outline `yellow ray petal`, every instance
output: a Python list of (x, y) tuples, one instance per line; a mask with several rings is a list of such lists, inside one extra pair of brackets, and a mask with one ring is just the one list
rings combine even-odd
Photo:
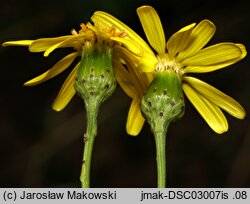
[[(148, 87), (150, 82), (149, 81), (149, 76), (137, 70), (136, 63), (137, 65), (137, 60), (138, 59), (134, 58), (129, 51), (121, 47), (116, 47), (115, 50), (116, 53), (119, 53), (119, 57), (124, 60), (127, 66), (128, 71), (130, 75), (130, 79), (133, 83), (134, 84), (137, 95), (137, 96), (141, 97), (144, 94)], [(136, 59), (136, 61), (134, 60)]]
[(81, 45), (85, 36), (84, 34), (79, 35), (75, 36), (72, 35), (71, 37), (66, 39), (66, 40), (58, 42), (60, 43), (55, 44), (50, 47), (44, 52), (44, 56), (46, 57), (52, 52), (56, 49), (58, 48), (67, 47), (74, 47), (74, 46), (79, 44)]
[(140, 132), (143, 126), (145, 120), (142, 115), (141, 113), (140, 106), (140, 99), (134, 99), (131, 104), (129, 111), (127, 120), (126, 129), (128, 134), (133, 136), (137, 136)]
[(33, 86), (41, 83), (50, 79), (64, 71), (67, 68), (71, 65), (75, 58), (79, 55), (78, 52), (75, 52), (68, 55), (55, 64), (53, 67), (44, 73), (28, 81), (23, 85), (28, 86)]
[(239, 58), (238, 61), (239, 61), (244, 58), (246, 57), (247, 53), (246, 47), (242, 44), (237, 43), (234, 45), (237, 45), (241, 50), (242, 54)]
[(139, 70), (142, 72), (153, 72), (155, 70), (157, 62), (158, 62), (157, 57), (156, 59), (155, 55), (150, 54), (146, 53), (144, 53), (142, 57), (140, 59), (139, 64), (137, 68)]
[(80, 65), (80, 61), (76, 66), (71, 72), (63, 84), (52, 106), (52, 108), (56, 111), (60, 111), (66, 107), (66, 106), (72, 98), (76, 92), (74, 87), (76, 75), (78, 69)]
[(133, 41), (133, 43), (137, 45), (142, 47), (146, 52), (152, 53), (152, 51), (143, 39), (138, 35), (130, 28), (126, 25), (111, 15), (105, 12), (100, 11), (96, 11), (91, 18), (91, 19), (95, 24), (100, 25), (101, 25), (108, 28), (114, 27), (120, 31), (125, 31), (128, 35), (128, 36), (124, 38), (129, 39)]
[(140, 46), (138, 46), (133, 42), (127, 39), (118, 37), (111, 37), (110, 39), (115, 41), (118, 42), (122, 43), (125, 47), (133, 53), (140, 56), (142, 53), (142, 49), (141, 51)]
[(242, 53), (242, 55), (240, 57), (230, 60), (224, 62), (216, 65), (208, 66), (189, 66), (184, 69), (183, 70), (183, 74), (190, 73), (205, 73), (214, 71), (231, 65), (239, 61), (245, 57), (247, 53), (245, 46), (241, 44), (234, 44), (236, 45), (241, 49)]
[(241, 57), (239, 58), (242, 59), (247, 55), (247, 52), (245, 46), (242, 44), (237, 43), (234, 45), (236, 45), (241, 49), (242, 53)]
[(136, 93), (135, 89), (135, 85), (132, 81), (132, 79), (129, 73), (126, 69), (119, 61), (115, 60), (114, 59), (113, 63), (115, 71), (115, 75), (117, 80), (119, 84), (128, 96), (132, 98), (135, 98), (137, 94)]
[(149, 6), (142, 6), (138, 8), (137, 9), (137, 13), (139, 17), (141, 23), (147, 38), (152, 47), (160, 54), (164, 54), (165, 52), (165, 47), (166, 43), (164, 31), (159, 17), (157, 13), (153, 7)]
[(242, 55), (243, 54), (241, 49), (237, 44), (231, 43), (220, 43), (208, 47), (201, 50), (194, 55), (190, 57), (183, 60), (182, 64), (188, 66), (207, 66), (218, 65), (222, 64), (223, 67), (224, 62), (227, 66), (228, 62), (229, 61), (234, 60), (236, 63), (238, 60)]
[(148, 76), (150, 75), (145, 75), (147, 74), (139, 71), (138, 70), (136, 66), (136, 68), (132, 68), (134, 67), (130, 65), (132, 63), (130, 62), (125, 62), (129, 65), (128, 66), (129, 71), (134, 78), (136, 86), (137, 94), (140, 97), (142, 97), (145, 93), (148, 88), (148, 87), (150, 84), (150, 83)]
[(244, 118), (246, 113), (239, 103), (235, 101), (235, 100), (223, 93), (217, 89), (206, 83), (198, 79), (191, 77), (184, 77), (184, 80), (189, 84), (198, 92), (204, 97), (209, 100), (216, 105), (227, 112), (231, 115), (237, 118), (242, 119)]
[(190, 35), (192, 31), (194, 26), (195, 26), (195, 23), (193, 23), (181, 29), (173, 35), (170, 38), (167, 43), (167, 47), (170, 57), (173, 57), (178, 53), (185, 49), (190, 42)]
[(152, 73), (143, 73), (145, 77), (146, 79), (147, 77), (148, 84), (152, 84), (151, 83), (154, 78), (154, 74)]
[(229, 66), (233, 64), (234, 64), (240, 60), (241, 60), (241, 58), (237, 58), (239, 59), (230, 60), (226, 62), (221, 63), (217, 65), (207, 66), (188, 66), (185, 68), (184, 68), (182, 73), (184, 74), (189, 73), (206, 73), (215, 71)]
[(63, 41), (67, 39), (72, 37), (72, 35), (67, 35), (69, 36), (64, 36), (52, 38), (41, 38), (33, 41), (31, 45), (29, 47), (30, 52), (41, 52), (45, 51), (50, 47)]
[(1, 45), (4, 47), (9, 46), (28, 46), (33, 42), (35, 41), (33, 40), (21, 40), (17, 41), (11, 41), (5, 42)]
[(113, 48), (113, 59), (122, 61), (122, 64), (126, 64), (126, 62), (122, 59), (124, 58), (128, 58), (132, 61), (133, 61), (134, 66), (138, 63), (141, 57), (138, 56), (132, 53), (123, 47), (119, 45), (115, 45)]
[(214, 104), (209, 101), (194, 90), (192, 87), (185, 83), (184, 82), (182, 86), (186, 95), (191, 102), (210, 127), (217, 133), (220, 134), (226, 132), (228, 129), (228, 124), (226, 119), (224, 115), (220, 109)]
[(176, 58), (180, 61), (181, 61), (186, 58), (195, 54), (196, 53), (207, 44), (214, 34), (216, 29), (213, 23), (208, 20), (203, 20), (194, 28), (190, 36), (190, 42), (186, 49), (179, 53), (178, 57)]

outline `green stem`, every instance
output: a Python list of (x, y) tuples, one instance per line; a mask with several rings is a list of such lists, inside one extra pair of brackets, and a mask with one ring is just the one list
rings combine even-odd
[(116, 82), (115, 75), (113, 68), (113, 47), (107, 46), (104, 44), (85, 42), (82, 51), (82, 56), (80, 65), (77, 71), (75, 83), (75, 89), (79, 96), (84, 100), (87, 117), (87, 130), (84, 136), (84, 149), (82, 167), (80, 178), (81, 183), (83, 188), (87, 188), (90, 187), (90, 171), (92, 151), (94, 143), (95, 138), (97, 133), (97, 118), (100, 106), (105, 100), (109, 98), (115, 90), (116, 86)]
[(176, 74), (174, 70), (168, 69), (164, 71), (156, 73), (154, 78), (144, 96), (141, 101), (141, 109), (147, 121), (150, 125), (153, 133), (155, 137), (156, 149), (157, 168), (158, 178), (158, 188), (165, 188), (166, 184), (166, 135), (168, 127), (171, 122), (175, 121), (181, 117), (184, 113), (184, 103), (180, 76)]
[(95, 102), (91, 103), (90, 101), (89, 105), (85, 105), (86, 109), (87, 117), (87, 130), (85, 135), (84, 133), (84, 148), (82, 166), (80, 178), (82, 188), (89, 188), (90, 186), (90, 175), (91, 161), (93, 146), (94, 142), (97, 132), (97, 117), (99, 109), (98, 104), (97, 106)]
[(155, 138), (156, 146), (156, 152), (157, 170), (157, 176), (158, 174), (157, 183), (157, 187), (160, 188), (165, 188), (166, 186), (166, 135), (164, 132), (166, 131), (160, 131), (162, 132), (157, 132), (154, 134)]

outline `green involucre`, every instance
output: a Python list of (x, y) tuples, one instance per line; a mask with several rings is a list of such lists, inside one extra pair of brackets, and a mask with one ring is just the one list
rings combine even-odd
[(81, 96), (85, 103), (86, 112), (87, 116), (87, 127), (86, 134), (84, 134), (84, 151), (83, 155), (82, 168), (80, 178), (81, 183), (83, 188), (87, 188), (90, 187), (90, 172), (92, 152), (93, 147), (95, 138), (97, 134), (97, 119), (99, 111), (100, 106), (114, 91), (116, 87), (116, 83), (115, 76), (112, 63), (112, 49), (103, 45), (94, 44), (87, 44), (83, 47), (81, 63), (76, 76), (75, 85), (76, 92)]
[(98, 104), (102, 103), (111, 96), (114, 91), (116, 87), (116, 81), (112, 63), (112, 49), (108, 47), (101, 45), (90, 45), (83, 48), (81, 64), (76, 75), (75, 88), (77, 92), (84, 100), (87, 107), (90, 100)]
[(169, 124), (179, 118), (184, 114), (184, 102), (182, 89), (181, 84), (181, 80), (179, 76), (172, 70), (166, 70), (163, 72), (158, 72), (155, 77), (146, 93), (143, 97), (141, 103), (141, 109), (149, 124), (154, 135), (156, 148), (157, 173), (158, 177), (157, 188), (166, 188), (166, 135)]
[(181, 80), (179, 76), (173, 71), (165, 71), (157, 73), (149, 88), (146, 93), (142, 99), (141, 104), (141, 108), (143, 113), (151, 127), (153, 133), (158, 132), (162, 132), (162, 131), (166, 133), (169, 123), (181, 117), (184, 113), (184, 99), (181, 84)]

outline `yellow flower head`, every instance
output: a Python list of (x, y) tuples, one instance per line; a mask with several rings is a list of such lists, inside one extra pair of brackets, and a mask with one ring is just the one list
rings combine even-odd
[[(158, 73), (163, 72), (174, 72), (182, 81), (182, 88), (187, 97), (208, 124), (215, 132), (220, 134), (228, 130), (228, 124), (222, 110), (239, 119), (243, 119), (245, 115), (245, 111), (235, 100), (208, 84), (196, 78), (189, 76), (190, 73), (202, 73), (211, 72), (226, 67), (239, 61), (245, 57), (247, 53), (244, 45), (236, 43), (226, 42), (221, 43), (210, 46), (204, 48), (215, 33), (215, 26), (210, 20), (204, 20), (197, 24), (193, 23), (181, 29), (173, 35), (166, 41), (165, 36), (160, 19), (156, 11), (151, 6), (142, 6), (137, 9), (137, 13), (141, 22), (147, 38), (150, 44), (156, 52), (156, 54), (143, 47), (144, 53), (140, 59), (133, 59), (127, 55), (127, 61), (132, 60), (130, 65), (134, 70), (135, 74), (129, 70), (119, 70), (120, 73), (125, 72), (123, 80), (117, 80), (124, 89), (133, 99), (128, 116), (127, 127), (127, 132), (132, 135), (137, 135), (140, 131), (143, 125), (144, 121), (140, 111), (140, 103), (143, 93), (145, 93), (150, 84), (151, 80), (146, 80), (143, 74), (147, 73), (147, 79), (151, 78)], [(142, 87), (140, 84), (144, 84)]]
[[(89, 47), (103, 47), (111, 49), (112, 61), (115, 66), (119, 66), (120, 58), (116, 57), (122, 49), (118, 49), (124, 47), (135, 55), (139, 55), (142, 53), (141, 44), (146, 44), (134, 31), (112, 16), (104, 12), (98, 11), (91, 18), (94, 23), (81, 24), (78, 33), (74, 28), (71, 32), (71, 35), (51, 38), (42, 38), (35, 40), (29, 40), (11, 41), (3, 43), (3, 46), (28, 46), (30, 52), (44, 52), (44, 56), (46, 57), (56, 49), (69, 47), (74, 49), (74, 51), (63, 58), (50, 69), (44, 73), (26, 82), (24, 85), (29, 86), (37, 85), (54, 77), (62, 72), (70, 66), (75, 61), (78, 56), (82, 57), (82, 53), (84, 52), (84, 48)], [(75, 94), (76, 92), (74, 85), (78, 69), (81, 65), (81, 58), (73, 69), (63, 84), (60, 91), (53, 104), (53, 109), (60, 112), (69, 102)], [(112, 24), (102, 24), (102, 21), (107, 17), (113, 20)]]

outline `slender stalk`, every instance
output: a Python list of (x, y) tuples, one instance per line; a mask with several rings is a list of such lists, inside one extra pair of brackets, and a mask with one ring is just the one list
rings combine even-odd
[(160, 131), (162, 132), (157, 132), (154, 134), (155, 138), (156, 148), (156, 152), (157, 170), (157, 174), (158, 178), (157, 179), (157, 187), (160, 188), (165, 188), (166, 186), (166, 136), (165, 131)]
[(87, 117), (87, 130), (85, 135), (84, 133), (84, 148), (82, 166), (80, 178), (82, 188), (89, 188), (90, 186), (90, 175), (91, 161), (92, 153), (94, 142), (97, 132), (97, 117), (99, 110), (98, 104), (97, 106), (95, 102), (91, 103), (88, 104), (90, 105), (85, 105), (86, 109)]
[(180, 77), (172, 70), (165, 70), (167, 71), (156, 73), (154, 78), (147, 91), (143, 97), (141, 101), (141, 109), (145, 116), (147, 121), (150, 125), (155, 138), (157, 167), (158, 180), (157, 184), (158, 188), (165, 188), (166, 186), (166, 135), (169, 124), (174, 121), (180, 118), (184, 113), (184, 103)]
[(84, 150), (83, 155), (82, 168), (80, 178), (81, 183), (83, 188), (90, 188), (90, 171), (92, 151), (94, 143), (95, 138), (97, 133), (97, 119), (99, 108), (104, 101), (110, 97), (115, 90), (116, 84), (115, 74), (113, 69), (113, 65), (112, 61), (113, 57), (113, 47), (106, 46), (106, 44), (92, 43), (87, 41), (82, 48), (82, 56), (80, 65), (77, 72), (75, 83), (75, 89), (79, 96), (84, 100), (87, 117), (87, 130), (84, 136)]

